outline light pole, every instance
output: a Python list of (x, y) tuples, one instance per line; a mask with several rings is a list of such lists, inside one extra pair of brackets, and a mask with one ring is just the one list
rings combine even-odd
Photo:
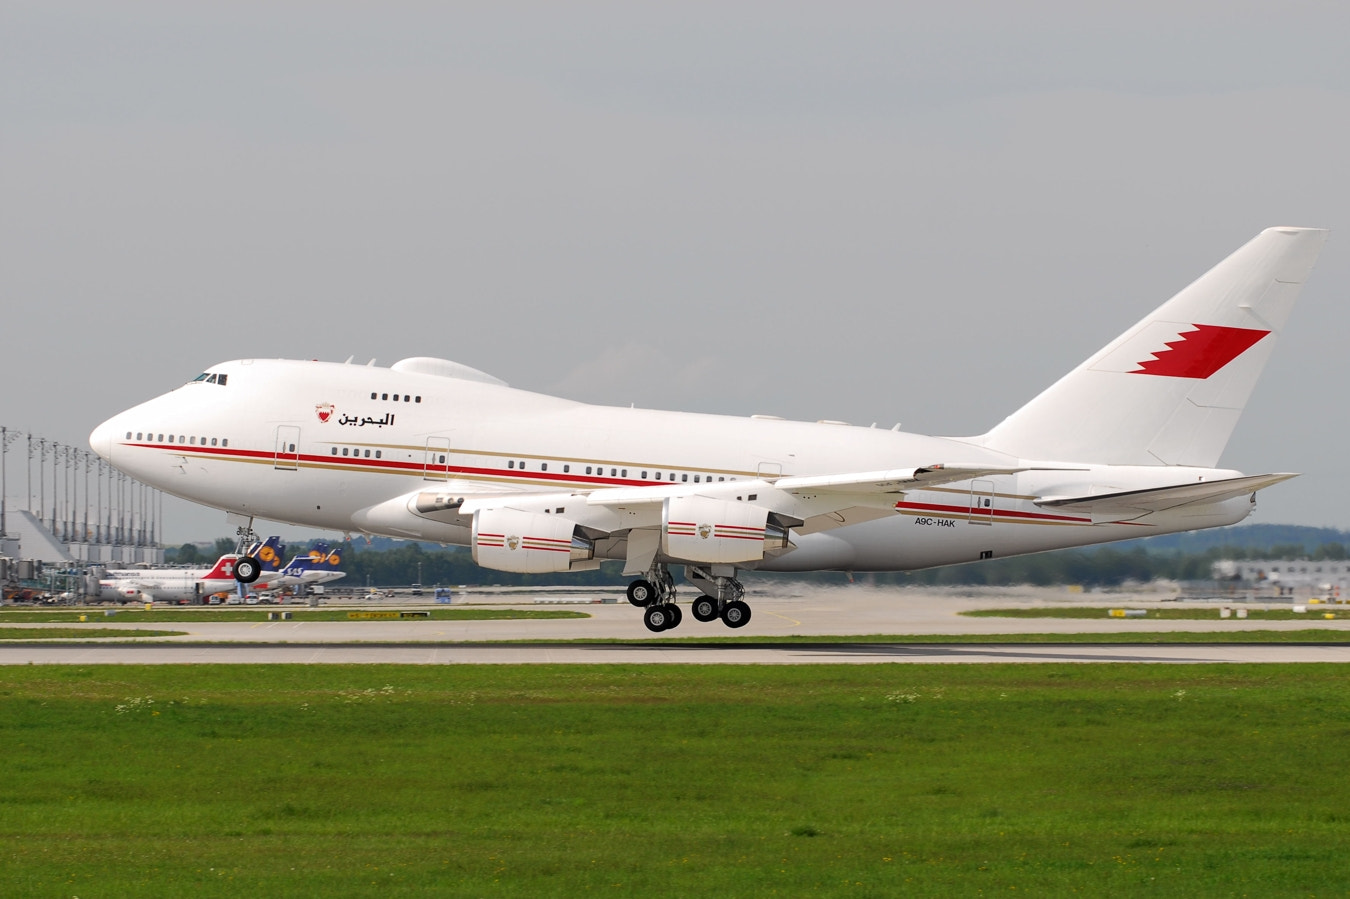
[(0, 426), (0, 538), (7, 536), (7, 488), (6, 465), (8, 447), (12, 441), (18, 439), (19, 433), (12, 433), (6, 428)]

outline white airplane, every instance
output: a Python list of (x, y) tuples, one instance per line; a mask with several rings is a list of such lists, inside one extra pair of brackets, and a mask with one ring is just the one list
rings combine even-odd
[[(214, 366), (186, 385), (114, 416), (91, 432), (91, 447), (118, 469), (167, 493), (225, 510), (240, 524), (258, 518), (328, 529), (468, 545), (481, 566), (513, 572), (555, 572), (595, 568), (605, 559), (622, 560), (633, 580), (627, 593), (653, 632), (680, 624), (670, 565), (684, 565), (686, 578), (701, 591), (690, 607), (696, 619), (741, 627), (751, 618), (737, 571), (907, 570), (1233, 524), (1250, 515), (1258, 490), (1295, 476), (1284, 472), (1251, 476), (1215, 466), (1326, 237), (1324, 230), (1280, 227), (1264, 231), (992, 429), (976, 437), (948, 438), (842, 425), (595, 406), (514, 389), (482, 372), (445, 360), (417, 356), (385, 368), (309, 361), (239, 359)], [(247, 558), (235, 567), (242, 580), (253, 572)]]
[(243, 553), (223, 554), (211, 568), (183, 569), (108, 569), (99, 580), (101, 600), (125, 603), (135, 601), (171, 601), (201, 599), (218, 593), (235, 593), (240, 582), (235, 577), (236, 561), (245, 557), (256, 560), (262, 573), (276, 573), (279, 566), (279, 537), (270, 537), (265, 541), (253, 544)]

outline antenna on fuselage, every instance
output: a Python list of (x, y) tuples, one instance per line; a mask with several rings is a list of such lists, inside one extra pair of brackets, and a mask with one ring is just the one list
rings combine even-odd
[(348, 357), (344, 364), (350, 364), (353, 362), (354, 358), (354, 354)]

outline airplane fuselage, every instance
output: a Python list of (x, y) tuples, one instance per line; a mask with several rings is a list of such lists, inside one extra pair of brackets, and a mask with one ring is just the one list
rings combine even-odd
[[(381, 504), (418, 491), (556, 495), (625, 487), (696, 491), (707, 485), (771, 483), (781, 477), (893, 469), (918, 462), (948, 460), (999, 469), (1036, 468), (898, 493), (871, 519), (820, 532), (792, 535), (793, 549), (744, 567), (766, 570), (905, 570), (1234, 523), (1251, 513), (1249, 496), (1111, 521), (1037, 505), (1032, 499), (1053, 495), (1103, 494), (1232, 477), (1238, 472), (1178, 466), (1099, 465), (1015, 458), (968, 441), (845, 425), (595, 406), (519, 390), (486, 379), (313, 361), (241, 360), (211, 367), (226, 383), (195, 381), (110, 419), (91, 438), (96, 450), (120, 469), (171, 494), (247, 516), (345, 532), (359, 532), (468, 545), (472, 537), (468, 521), (380, 513)], [(599, 542), (597, 556), (623, 559), (622, 544)]]

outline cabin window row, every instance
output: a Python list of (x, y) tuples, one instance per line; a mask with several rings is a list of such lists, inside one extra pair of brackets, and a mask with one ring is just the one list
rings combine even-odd
[[(335, 456), (372, 458), (372, 449), (366, 449), (347, 447), (340, 447), (335, 446), (331, 448), (331, 455)], [(382, 458), (382, 451), (377, 448), (374, 452), (373, 458), (377, 459)]]
[(407, 402), (422, 403), (422, 398), (419, 394), (418, 396), (371, 392), (370, 397), (371, 400), (380, 400), (398, 402)]
[[(728, 477), (709, 474), (693, 473), (692, 478), (694, 483), (726, 481)], [(668, 472), (668, 481), (686, 483), (690, 481), (691, 474), (687, 472)], [(587, 475), (606, 477), (605, 466), (597, 465), (587, 465), (583, 471)], [(642, 470), (639, 479), (661, 481), (666, 479), (665, 473), (656, 470), (653, 477), (649, 477), (650, 470)], [(608, 477), (619, 478), (629, 478), (629, 472), (627, 468), (610, 467)], [(508, 469), (526, 470), (526, 461), (508, 460)], [(543, 461), (538, 469), (542, 472), (548, 472), (549, 463)], [(571, 464), (563, 464), (562, 469), (563, 473), (570, 473)]]
[(192, 435), (179, 435), (148, 432), (135, 432), (127, 431), (126, 439), (139, 441), (146, 440), (161, 443), (228, 447), (228, 439), (212, 437), (208, 440), (206, 436), (199, 437)]

